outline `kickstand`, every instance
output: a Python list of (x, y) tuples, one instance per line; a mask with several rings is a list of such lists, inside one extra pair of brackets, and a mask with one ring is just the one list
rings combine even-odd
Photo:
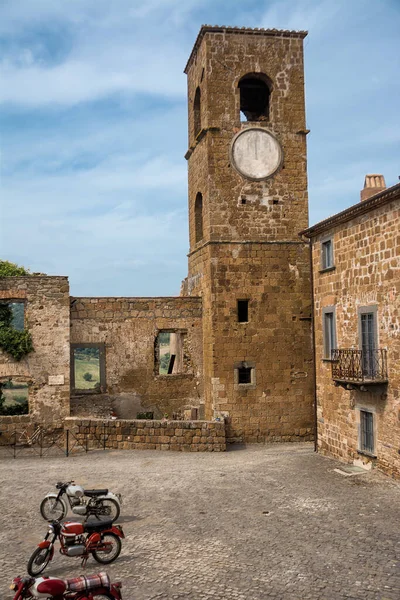
[(87, 567), (86, 566), (87, 560), (88, 562), (89, 555), (85, 555), (87, 556), (83, 556), (81, 564), (82, 569), (83, 568)]

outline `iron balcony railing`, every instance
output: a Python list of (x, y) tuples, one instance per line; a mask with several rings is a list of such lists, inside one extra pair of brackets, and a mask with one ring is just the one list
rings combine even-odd
[(376, 383), (381, 382), (385, 382), (388, 380), (387, 367), (387, 349), (358, 350), (354, 349), (334, 349), (332, 352), (332, 379), (336, 381), (353, 382), (372, 382)]

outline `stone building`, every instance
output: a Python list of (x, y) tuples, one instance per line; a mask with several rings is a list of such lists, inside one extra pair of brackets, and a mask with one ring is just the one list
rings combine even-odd
[(139, 414), (159, 418), (163, 415), (226, 421), (228, 439), (250, 441), (311, 439), (313, 428), (313, 381), (312, 372), (310, 268), (307, 242), (298, 238), (298, 230), (308, 225), (303, 50), (304, 32), (211, 27), (202, 26), (185, 70), (188, 80), (189, 146), (188, 152), (190, 245), (188, 277), (183, 283), (180, 298), (69, 298), (67, 278), (47, 277), (4, 278), (0, 283), (2, 300), (24, 311), (25, 325), (32, 333), (35, 350), (18, 364), (3, 353), (0, 358), (0, 379), (29, 382), (29, 417), (37, 421), (64, 418), (67, 414), (107, 418), (112, 410), (119, 418), (134, 419)]
[(323, 453), (345, 461), (369, 467), (375, 464), (389, 474), (400, 476), (400, 184), (387, 189), (382, 175), (367, 175), (359, 203), (303, 231), (302, 235), (310, 239), (312, 251), (314, 314), (318, 449)]

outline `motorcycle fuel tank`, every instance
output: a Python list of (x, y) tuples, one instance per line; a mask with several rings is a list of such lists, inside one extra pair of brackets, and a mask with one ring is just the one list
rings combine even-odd
[(76, 522), (66, 522), (65, 524), (64, 522), (61, 532), (61, 534), (67, 537), (70, 536), (80, 535), (84, 533), (84, 528), (83, 524)]
[(67, 491), (67, 495), (72, 497), (79, 498), (83, 497), (84, 493), (84, 489), (81, 486), (73, 484), (70, 484), (67, 488), (66, 493)]
[(34, 598), (41, 598), (46, 599), (50, 597), (60, 595), (64, 593), (66, 589), (66, 585), (64, 581), (60, 579), (56, 578), (48, 577), (41, 577), (37, 578), (30, 590), (31, 593)]

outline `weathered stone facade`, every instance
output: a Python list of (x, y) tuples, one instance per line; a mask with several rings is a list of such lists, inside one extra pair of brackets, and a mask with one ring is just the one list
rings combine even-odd
[[(307, 245), (298, 239), (298, 230), (308, 222), (303, 57), (303, 33), (206, 27), (201, 30), (187, 66), (189, 113), (189, 209), (190, 233), (189, 275), (184, 284), (184, 293), (203, 296), (203, 336), (204, 390), (207, 418), (222, 414), (229, 422), (229, 439), (249, 441), (309, 439), (312, 434), (313, 379), (312, 374), (310, 269)], [(274, 136), (282, 148), (283, 162), (273, 176), (255, 181), (238, 173), (232, 166), (231, 142), (239, 132), (250, 128), (265, 131)], [(269, 82), (269, 113), (256, 120), (241, 122), (240, 82), (248, 73)], [(249, 313), (248, 322), (237, 322), (237, 300), (248, 300)], [(252, 382), (238, 384), (236, 372), (240, 365), (252, 369)], [(201, 195), (202, 223), (199, 236), (199, 194)]]
[[(32, 420), (43, 423), (59, 421), (69, 415), (70, 395), (70, 307), (69, 286), (67, 277), (26, 276), (0, 278), (0, 301), (7, 302), (17, 301), (24, 303), (24, 315), (25, 327), (32, 333), (34, 351), (20, 361), (16, 361), (4, 352), (0, 351), (0, 382), (12, 377), (12, 379), (29, 383), (29, 412)], [(7, 421), (8, 417), (1, 417)]]
[[(318, 447), (321, 452), (349, 462), (376, 464), (388, 474), (400, 476), (400, 184), (369, 198), (303, 232), (311, 239), (313, 268), (314, 292), (315, 351), (317, 382), (317, 403)], [(324, 353), (324, 336), (324, 314), (328, 311), (335, 315), (336, 327), (335, 348), (339, 349), (334, 366), (340, 375), (334, 374), (337, 388), (332, 375), (332, 361)], [(371, 414), (370, 449), (364, 447), (361, 418), (366, 414)], [(321, 255), (324, 243), (330, 240), (332, 244), (332, 266), (324, 268)], [(371, 342), (362, 338), (361, 315), (371, 315)], [(374, 348), (369, 352), (366, 343), (374, 344)], [(387, 375), (384, 361), (387, 352)], [(366, 189), (362, 197), (368, 197)], [(346, 361), (341, 372), (342, 361)]]
[[(71, 411), (80, 415), (108, 417), (112, 409), (121, 418), (135, 419), (138, 412), (153, 411), (156, 419), (183, 410), (187, 407), (199, 407), (203, 396), (202, 383), (202, 304), (200, 298), (171, 297), (167, 298), (71, 298), (71, 343), (105, 343), (106, 390), (104, 394), (75, 395), (71, 400)], [(185, 353), (186, 363), (182, 373), (170, 375), (160, 375), (156, 370), (156, 346), (157, 334), (162, 330), (183, 332), (186, 336)]]
[[(189, 230), (190, 238), (189, 273), (178, 298), (71, 298), (70, 316), (68, 310), (67, 280), (60, 278), (23, 278), (32, 289), (27, 296), (27, 324), (34, 326), (35, 353), (19, 365), (4, 368), (4, 377), (16, 369), (34, 382), (29, 398), (32, 417), (69, 415), (69, 387), (71, 383), (71, 415), (108, 419), (111, 413), (122, 419), (135, 419), (138, 413), (152, 412), (155, 418), (177, 415), (193, 419), (226, 419), (229, 440), (251, 441), (311, 439), (313, 431), (313, 381), (312, 372), (310, 268), (307, 243), (298, 238), (297, 231), (308, 224), (303, 56), (303, 32), (204, 27), (200, 32), (187, 66), (189, 115)], [(260, 136), (261, 143), (274, 146), (277, 162), (272, 172), (255, 179), (241, 174), (233, 157), (232, 140), (246, 130)], [(75, 385), (75, 352), (98, 352), (101, 378), (94, 386)], [(173, 335), (175, 363), (169, 374), (160, 374), (161, 350), (158, 343), (160, 333)], [(47, 369), (64, 378), (65, 384), (46, 392)], [(79, 376), (91, 381), (90, 360)], [(9, 280), (3, 284), (19, 291), (19, 283)], [(239, 302), (245, 305), (242, 317), (238, 318)], [(247, 122), (241, 122), (240, 111), (246, 113)], [(242, 96), (249, 98), (245, 108)], [(46, 350), (39, 355), (41, 343)]]

